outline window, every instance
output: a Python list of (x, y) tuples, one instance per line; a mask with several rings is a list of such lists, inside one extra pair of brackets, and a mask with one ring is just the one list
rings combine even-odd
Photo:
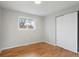
[(34, 30), (35, 28), (35, 22), (32, 18), (24, 17), (19, 17), (18, 20), (18, 26), (19, 30)]

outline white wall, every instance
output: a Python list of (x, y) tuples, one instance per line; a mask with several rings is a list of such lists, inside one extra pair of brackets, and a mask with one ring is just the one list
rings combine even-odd
[[(75, 5), (75, 6), (70, 7), (66, 9), (61, 10), (60, 12), (56, 12), (52, 14), (51, 12), (51, 15), (46, 16), (44, 20), (45, 24), (45, 36), (47, 41), (52, 44), (55, 44), (56, 40), (56, 36), (55, 31), (56, 30), (55, 27), (56, 21), (55, 23), (56, 17), (69, 13), (74, 12), (79, 10), (79, 5)], [(51, 37), (51, 38), (50, 39), (50, 37)]]
[[(15, 11), (4, 9), (2, 9), (2, 19), (3, 17), (2, 22), (2, 29), (3, 35), (2, 33), (3, 37), (3, 42), (2, 43), (4, 44), (0, 45), (3, 47), (1, 48), (2, 50), (5, 49), (10, 48), (25, 44), (27, 45), (27, 44), (40, 41), (43, 41), (44, 37), (43, 38), (43, 34), (44, 36), (43, 31), (44, 33), (43, 28), (43, 18), (39, 16), (33, 15), (32, 15), (25, 13)], [(22, 31), (18, 30), (17, 23), (17, 18), (20, 16), (30, 17), (33, 18), (36, 23), (36, 30), (32, 31), (28, 30), (30, 31), (23, 30), (25, 31)]]
[(51, 16), (47, 16), (49, 17), (45, 17), (44, 24), (45, 28), (44, 26), (45, 30), (45, 36), (46, 42), (50, 42), (52, 45), (52, 43), (55, 44), (55, 17)]
[(2, 46), (2, 28), (1, 24), (3, 23), (1, 23), (2, 17), (2, 9), (0, 7), (0, 49)]

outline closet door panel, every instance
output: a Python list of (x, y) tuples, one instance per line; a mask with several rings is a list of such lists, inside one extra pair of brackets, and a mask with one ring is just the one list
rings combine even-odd
[[(67, 49), (74, 52), (77, 52), (77, 12), (73, 12), (75, 13), (72, 13), (59, 17), (57, 20), (57, 45), (59, 45), (59, 42), (63, 48)], [(59, 18), (60, 18), (63, 17), (61, 20), (62, 22), (59, 23)], [(61, 34), (58, 33), (59, 32), (59, 28), (62, 28), (60, 30)], [(61, 38), (58, 37), (59, 35), (60, 37)], [(60, 42), (60, 41), (61, 41), (62, 42)]]
[(62, 36), (62, 26), (63, 16), (59, 17), (58, 17), (56, 21), (56, 25), (57, 29), (56, 27), (57, 33), (56, 31), (57, 35), (57, 41), (56, 41), (58, 46), (61, 46), (62, 48), (62, 41), (63, 43)]

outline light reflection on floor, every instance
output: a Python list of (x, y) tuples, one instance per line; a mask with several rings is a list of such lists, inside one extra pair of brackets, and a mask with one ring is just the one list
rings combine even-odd
[(31, 54), (25, 54), (17, 56), (18, 57), (39, 57), (41, 56), (34, 53), (29, 53)]

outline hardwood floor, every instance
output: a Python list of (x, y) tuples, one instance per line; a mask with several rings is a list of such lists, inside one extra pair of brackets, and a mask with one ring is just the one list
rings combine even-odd
[(12, 56), (19, 57), (75, 57), (79, 56), (75, 53), (64, 49), (56, 46), (54, 46), (44, 42), (39, 42), (41, 43), (32, 44), (27, 46), (23, 46), (10, 49), (8, 49), (1, 52), (3, 53), (0, 53), (0, 56), (3, 57), (14, 57)]

